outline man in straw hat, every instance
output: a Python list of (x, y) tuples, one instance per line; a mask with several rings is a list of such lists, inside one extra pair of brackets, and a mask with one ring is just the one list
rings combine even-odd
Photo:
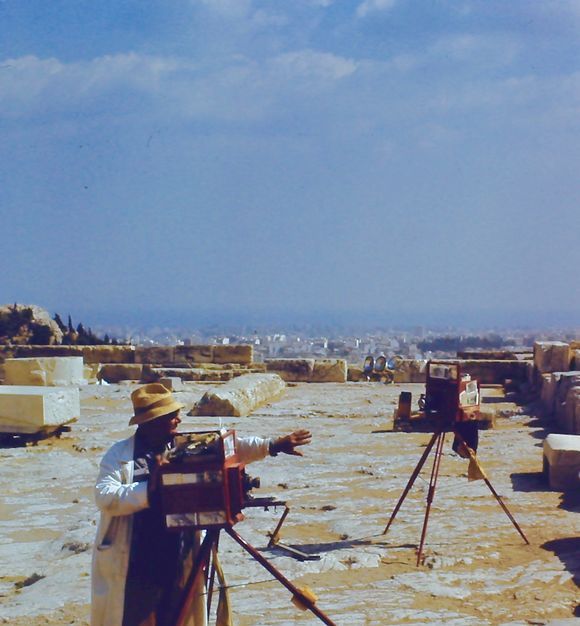
[[(192, 554), (199, 542), (199, 533), (167, 531), (158, 504), (158, 469), (163, 462), (163, 455), (170, 445), (180, 423), (179, 412), (183, 407), (162, 384), (152, 383), (139, 388), (131, 394), (134, 412), (129, 424), (138, 426), (134, 435), (113, 445), (103, 457), (95, 489), (95, 499), (101, 513), (93, 556), (91, 626), (166, 626), (178, 593), (184, 559)], [(281, 452), (292, 455), (303, 456), (297, 447), (310, 443), (312, 434), (306, 430), (298, 430), (276, 439), (256, 437), (237, 438), (237, 452), (242, 462), (249, 463)], [(190, 622), (193, 626), (203, 626), (206, 622), (204, 604), (199, 602), (194, 607)]]

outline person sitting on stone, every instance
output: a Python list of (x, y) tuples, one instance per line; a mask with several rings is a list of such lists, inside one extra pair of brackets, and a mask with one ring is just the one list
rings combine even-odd
[[(95, 501), (101, 512), (93, 554), (92, 578), (91, 626), (169, 626), (184, 580), (184, 564), (199, 546), (199, 533), (191, 530), (168, 531), (158, 501), (159, 469), (164, 462), (164, 454), (171, 445), (181, 420), (179, 414), (183, 407), (162, 384), (152, 383), (136, 389), (131, 395), (135, 413), (128, 424), (138, 426), (133, 436), (113, 444), (102, 459), (95, 488)], [(279, 438), (237, 437), (237, 453), (241, 462), (248, 463), (281, 453), (303, 456), (298, 447), (311, 443), (311, 432), (301, 429)], [(205, 607), (200, 594), (199, 601), (193, 603), (192, 613), (188, 622), (191, 626), (203, 626), (207, 623)]]

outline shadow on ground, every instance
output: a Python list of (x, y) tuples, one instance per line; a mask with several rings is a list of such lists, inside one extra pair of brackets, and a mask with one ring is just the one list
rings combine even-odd
[[(568, 537), (547, 541), (541, 547), (545, 550), (552, 552), (562, 563), (568, 572), (572, 574), (574, 583), (580, 588), (580, 537)], [(574, 614), (576, 617), (580, 617), (580, 604), (575, 607)]]

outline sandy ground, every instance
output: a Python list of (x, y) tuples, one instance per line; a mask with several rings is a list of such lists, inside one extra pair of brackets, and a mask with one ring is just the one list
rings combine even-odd
[[(273, 529), (282, 511), (248, 509), (245, 521), (234, 527), (295, 583), (312, 589), (319, 596), (318, 606), (339, 625), (424, 624), (482, 625), (493, 624), (580, 624), (580, 550), (579, 527), (580, 497), (549, 491), (541, 475), (541, 444), (546, 432), (539, 421), (506, 402), (495, 390), (488, 390), (484, 408), (499, 415), (495, 429), (481, 432), (479, 457), (490, 478), (532, 543), (527, 547), (483, 482), (467, 482), (467, 462), (452, 453), (450, 442), (445, 444), (439, 481), (429, 523), (423, 567), (414, 565), (424, 513), (430, 466), (417, 480), (386, 536), (381, 533), (429, 438), (430, 434), (391, 432), (393, 411), (400, 391), (409, 389), (417, 399), (421, 385), (347, 384), (292, 385), (282, 400), (246, 418), (224, 418), (221, 425), (236, 428), (240, 434), (279, 435), (301, 426), (311, 430), (314, 438), (304, 458), (281, 456), (252, 465), (249, 473), (261, 477), (262, 485), (256, 494), (286, 499), (292, 510), (281, 532), (283, 541), (320, 556), (320, 560), (300, 562), (277, 550), (266, 550), (268, 531)], [(131, 385), (82, 388), (82, 415), (69, 434), (25, 448), (0, 448), (0, 622), (17, 626), (88, 624), (90, 584), (90, 554), (97, 516), (91, 493), (99, 459), (110, 443), (131, 433), (128, 423)], [(290, 601), (290, 594), (226, 535), (220, 546), (238, 626), (260, 626), (321, 623), (311, 613), (298, 611)], [(219, 418), (184, 418), (183, 430), (215, 428)], [(189, 407), (208, 386), (193, 383), (177, 395)]]

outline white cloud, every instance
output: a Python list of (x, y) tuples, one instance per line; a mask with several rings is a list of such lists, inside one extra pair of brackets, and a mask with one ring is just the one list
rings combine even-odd
[(269, 62), (271, 69), (283, 79), (289, 79), (293, 78), (332, 81), (344, 78), (355, 72), (358, 65), (352, 60), (327, 53), (306, 50), (287, 53), (280, 55)]
[(100, 57), (89, 61), (66, 63), (54, 58), (43, 59), (33, 56), (27, 56), (14, 59), (8, 59), (3, 62), (4, 69), (0, 74), (0, 114), (16, 116), (38, 108), (46, 110), (71, 107), (80, 102), (118, 90), (126, 89), (152, 93), (157, 91), (162, 80), (168, 76), (192, 65), (176, 59), (146, 56), (130, 53), (117, 55)]
[(390, 11), (395, 5), (398, 0), (364, 0), (358, 7), (356, 13), (357, 17), (363, 18), (372, 13), (377, 12)]
[(54, 58), (42, 59), (32, 56), (6, 60), (0, 76), (0, 115), (13, 118), (48, 113), (66, 113), (72, 110), (107, 110), (114, 113), (117, 107), (136, 100), (138, 107), (161, 110), (170, 115), (232, 120), (257, 119), (281, 108), (286, 108), (303, 97), (305, 91), (313, 95), (333, 88), (335, 84), (356, 72), (357, 64), (352, 60), (325, 52), (303, 50), (277, 55), (259, 63), (239, 55), (216, 68), (213, 63), (201, 66), (180, 58), (143, 56), (134, 53), (100, 57), (89, 61), (66, 63)]

